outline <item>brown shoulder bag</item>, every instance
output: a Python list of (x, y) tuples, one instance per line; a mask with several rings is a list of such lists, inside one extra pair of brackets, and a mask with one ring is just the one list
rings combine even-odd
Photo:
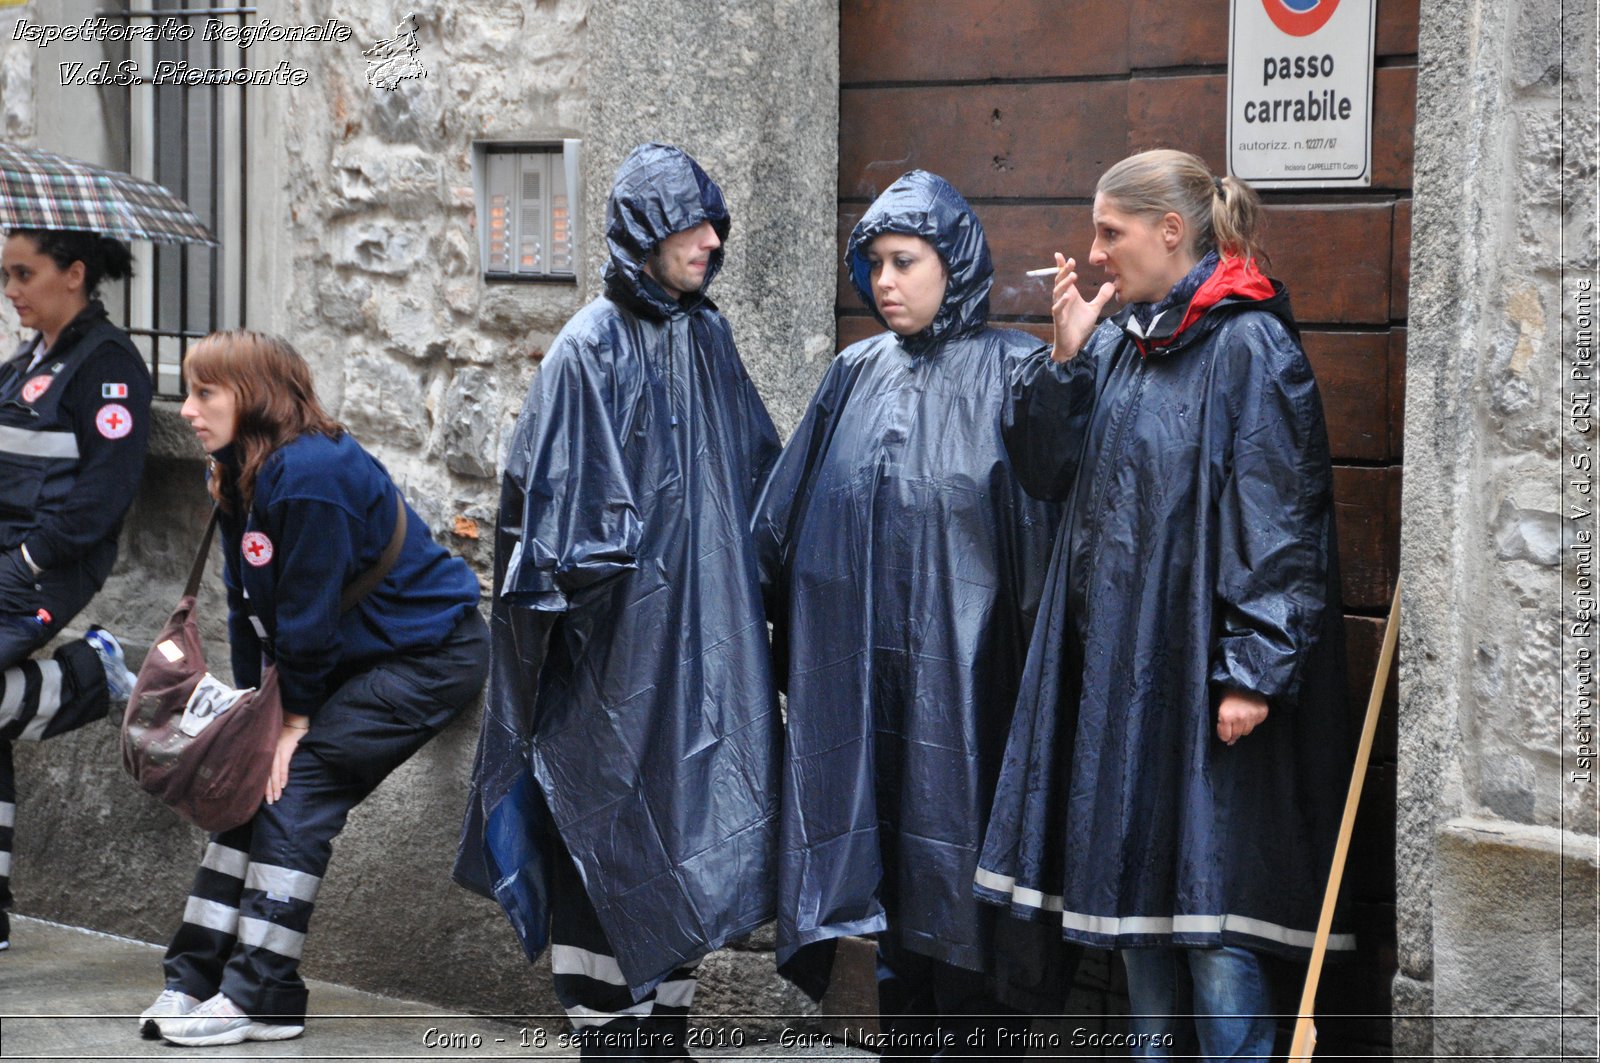
[[(209, 674), (195, 616), (197, 595), (218, 521), (218, 511), (214, 508), (180, 601), (146, 657), (124, 715), (122, 734), (123, 765), (144, 790), (156, 796), (184, 819), (209, 832), (222, 832), (244, 823), (254, 815), (263, 798), (284, 719), (275, 663), (264, 661), (259, 688), (239, 691)], [(396, 490), (397, 519), (394, 532), (377, 564), (347, 586), (340, 599), (340, 615), (352, 608), (383, 579), (400, 555), (408, 521), (403, 501)]]

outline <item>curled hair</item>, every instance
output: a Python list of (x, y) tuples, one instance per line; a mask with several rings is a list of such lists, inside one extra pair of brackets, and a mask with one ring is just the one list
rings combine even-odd
[(74, 262), (81, 261), (85, 267), (84, 291), (87, 298), (94, 298), (102, 279), (121, 280), (133, 276), (133, 261), (131, 249), (121, 240), (88, 231), (17, 228), (8, 231), (8, 236), (23, 236), (32, 241), (38, 252), (51, 258), (59, 269), (68, 270)]
[(1214, 249), (1224, 256), (1268, 260), (1261, 242), (1264, 217), (1259, 196), (1247, 183), (1232, 176), (1217, 179), (1201, 159), (1192, 154), (1169, 149), (1158, 149), (1135, 154), (1113, 165), (1100, 179), (1095, 190), (1125, 212), (1156, 219), (1171, 211), (1183, 218), (1192, 237), (1191, 250), (1197, 258)]
[(308, 433), (318, 433), (336, 440), (345, 430), (327, 414), (316, 397), (308, 364), (285, 339), (269, 334), (241, 329), (214, 332), (197, 342), (184, 356), (184, 375), (190, 391), (200, 384), (229, 389), (235, 398), (236, 420), (232, 437), (239, 459), (233, 466), (214, 462), (209, 491), (226, 512), (233, 513), (236, 505), (248, 511), (258, 471), (275, 450)]

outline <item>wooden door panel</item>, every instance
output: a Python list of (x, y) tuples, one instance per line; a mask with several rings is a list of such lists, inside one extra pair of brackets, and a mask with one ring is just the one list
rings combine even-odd
[(1392, 220), (1392, 204), (1380, 201), (1354, 203), (1270, 205), (1267, 212), (1266, 245), (1271, 261), (1269, 272), (1287, 285), (1297, 320), (1304, 324), (1385, 324), (1389, 321)]
[[(887, 82), (1009, 79), (1116, 74), (1128, 71), (1129, 5), (1115, 0), (856, 0), (840, 5), (841, 80), (850, 85)], [(1062, 48), (1063, 38), (1071, 41), (1071, 47)]]
[(1049, 83), (847, 89), (840, 92), (840, 198), (871, 200), (903, 173), (914, 168), (928, 169), (946, 178), (968, 198), (1015, 197), (1090, 198), (1100, 173), (1127, 153), (1125, 81)]

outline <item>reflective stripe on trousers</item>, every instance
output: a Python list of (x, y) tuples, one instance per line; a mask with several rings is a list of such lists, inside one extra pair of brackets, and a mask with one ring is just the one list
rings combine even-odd
[[(298, 970), (317, 893), (348, 813), (479, 693), (487, 662), (487, 630), (476, 611), (470, 611), (443, 645), (411, 656), (391, 659), (349, 679), (315, 713), (290, 762), (288, 781), (278, 802), (262, 805), (248, 823), (210, 839), (180, 925), (163, 962), (167, 985), (204, 1000), (220, 991), (258, 1021), (298, 1024), (304, 1021), (308, 993)], [(421, 683), (415, 675), (423, 665), (451, 679), (448, 683)], [(431, 723), (426, 726), (401, 718), (401, 711)], [(402, 696), (410, 696), (417, 704), (396, 705)]]
[(685, 1058), (688, 1017), (697, 986), (697, 960), (675, 969), (654, 989), (635, 1002), (569, 854), (562, 848), (553, 855), (550, 899), (551, 921), (551, 960), (554, 989), (574, 1029), (583, 1058)]
[(15, 837), (16, 783), (11, 744), (15, 740), (37, 741), (63, 734), (105, 717), (107, 704), (104, 672), (92, 648), (80, 638), (64, 645), (48, 660), (33, 660), (26, 657), (53, 632), (35, 625), (31, 619), (0, 614), (0, 910), (8, 910), (12, 904), (10, 885)]

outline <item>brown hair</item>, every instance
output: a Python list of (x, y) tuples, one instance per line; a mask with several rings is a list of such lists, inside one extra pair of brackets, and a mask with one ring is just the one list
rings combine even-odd
[(190, 390), (200, 383), (228, 388), (236, 399), (236, 421), (232, 442), (238, 453), (237, 468), (213, 461), (210, 492), (224, 510), (232, 514), (234, 503), (247, 510), (252, 502), (255, 480), (263, 464), (278, 448), (312, 431), (337, 439), (345, 429), (329, 417), (316, 398), (309, 366), (287, 341), (273, 335), (242, 329), (214, 332), (197, 342), (184, 356), (184, 374)]
[(1190, 153), (1159, 148), (1130, 156), (1111, 167), (1099, 180), (1095, 191), (1111, 200), (1124, 212), (1158, 218), (1173, 211), (1183, 218), (1194, 239), (1190, 249), (1198, 258), (1214, 248), (1223, 256), (1268, 260), (1260, 241), (1264, 219), (1259, 196), (1247, 183), (1232, 176), (1217, 179), (1202, 160)]

